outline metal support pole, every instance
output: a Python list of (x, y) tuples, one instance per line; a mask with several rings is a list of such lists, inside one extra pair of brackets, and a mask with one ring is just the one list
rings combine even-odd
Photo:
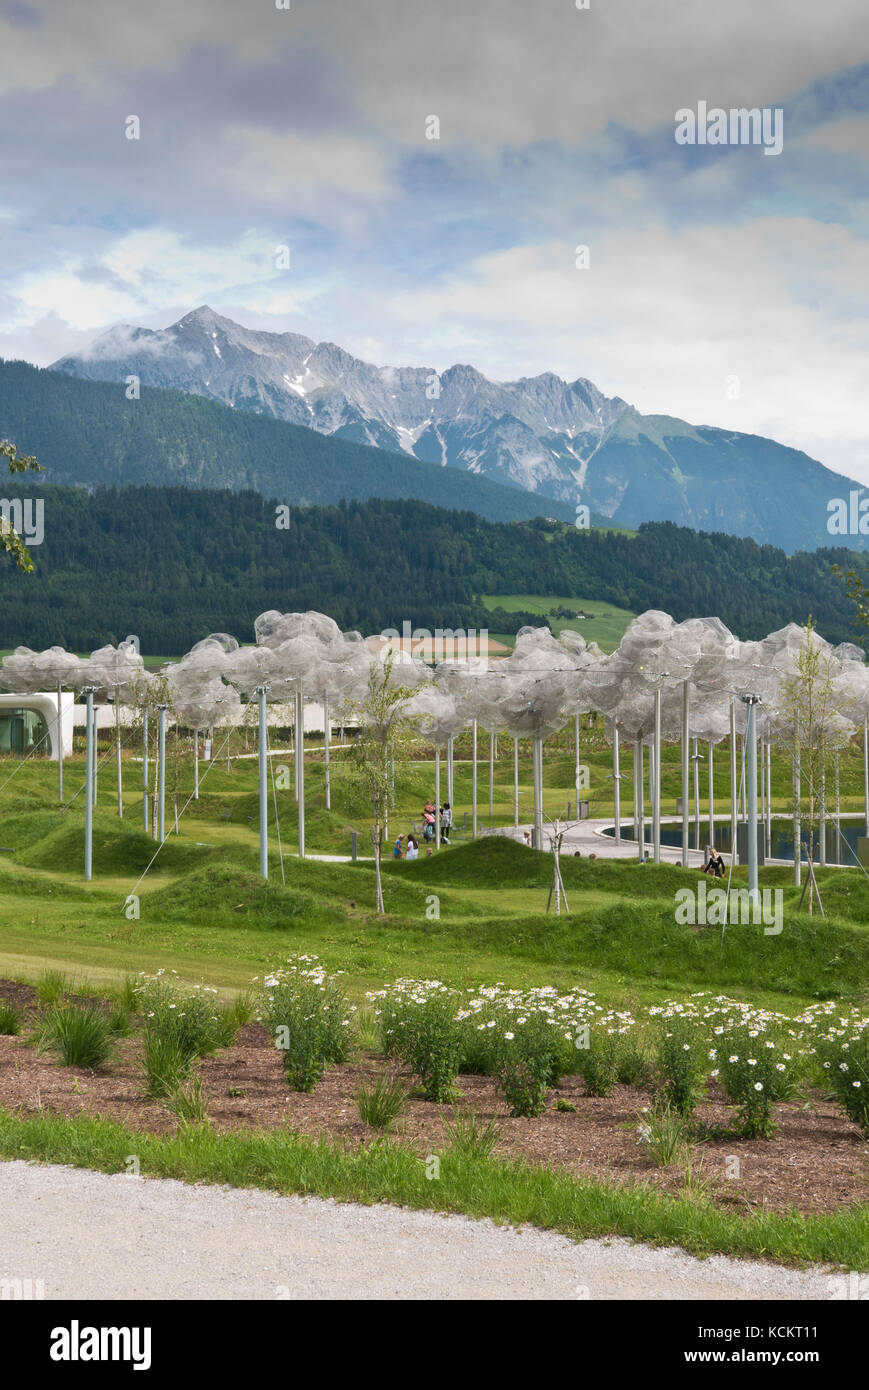
[(869, 838), (869, 720), (864, 720), (864, 803), (865, 833)]
[(294, 709), (292, 739), (294, 799), (298, 802), (299, 796), (299, 704), (298, 691), (294, 696)]
[(690, 782), (689, 778), (690, 764), (689, 752), (690, 708), (690, 688), (688, 680), (684, 680), (682, 688), (681, 766), (682, 812), (682, 845), (681, 862), (683, 867), (689, 867), (690, 812)]
[(766, 778), (767, 782), (766, 801), (767, 822), (766, 829), (766, 854), (769, 859), (772, 855), (772, 779), (771, 742), (769, 738), (766, 743)]
[(435, 789), (436, 793), (435, 802), (435, 845), (438, 850), (441, 844), (441, 812), (440, 789), (441, 778), (440, 773), (440, 748), (438, 744), (435, 747)]
[(794, 881), (796, 886), (801, 886), (801, 817), (800, 813), (801, 793), (801, 761), (799, 744), (796, 745), (792, 766), (794, 807), (793, 822), (794, 850)]
[(542, 751), (542, 739), (539, 735), (535, 735), (533, 748), (534, 758), (534, 821), (533, 842), (534, 848), (543, 849), (542, 773), (543, 766)]
[(472, 818), (472, 838), (476, 840), (478, 831), (477, 818), (478, 774), (477, 764), (478, 746), (478, 731), (476, 718), (474, 718), (472, 732), (472, 799), (473, 803)]
[(257, 689), (259, 709), (258, 732), (259, 760), (259, 825), (260, 847), (260, 872), (263, 879), (268, 879), (268, 794), (267, 771), (267, 723), (266, 690), (264, 686)]
[(58, 802), (63, 803), (63, 761), (64, 757), (63, 742), (62, 709), (62, 683), (58, 680), (57, 685), (57, 746), (58, 768)]
[(323, 700), (324, 722), (324, 747), (325, 805), (327, 810), (331, 809), (330, 751), (330, 745), (331, 723), (328, 694), (324, 694)]
[[(614, 722), (612, 743), (613, 757), (613, 791), (614, 813), (614, 843), (621, 844), (621, 818), (620, 795), (620, 751), (618, 725)], [(579, 819), (579, 797), (577, 797), (577, 819)]]
[(827, 862), (826, 853), (826, 834), (827, 818), (826, 795), (826, 767), (822, 765), (820, 780), (819, 836), (819, 865), (824, 868)]
[(198, 801), (199, 797), (199, 731), (198, 727), (194, 729), (194, 800)]
[(840, 796), (840, 753), (837, 747), (835, 754), (835, 822), (836, 832), (834, 862), (841, 863), (841, 819)]
[(730, 719), (730, 776), (731, 784), (730, 791), (731, 813), (731, 863), (735, 866), (738, 862), (737, 839), (737, 828), (738, 812), (737, 799), (738, 795), (737, 776), (737, 754), (736, 713), (735, 698), (731, 696)]
[(122, 765), (119, 708), (116, 699), (115, 708), (116, 742), (116, 768), (118, 817), (123, 818), (123, 796)]
[(494, 771), (494, 744), (495, 736), (494, 731), (490, 730), (489, 733), (489, 812), (490, 820), (493, 816), (493, 793)]
[(644, 797), (645, 793), (644, 782), (644, 746), (641, 740), (635, 746), (637, 758), (638, 778), (638, 805), (639, 827), (638, 842), (640, 859), (645, 859), (645, 816)]
[(305, 800), (304, 777), (304, 698), (302, 692), (298, 690), (296, 697), (296, 781), (298, 804), (298, 834), (299, 856), (305, 858)]
[(714, 801), (713, 747), (713, 743), (708, 740), (708, 781), (709, 803), (709, 845), (715, 846)]
[(698, 749), (698, 738), (693, 739), (693, 788), (694, 796), (695, 850), (699, 851), (701, 847), (700, 842), (700, 800), (699, 763), (700, 757)]
[(580, 737), (580, 715), (577, 711), (575, 714), (575, 785), (576, 807), (576, 818), (579, 819), (579, 807), (581, 791)]
[(159, 708), (158, 761), (158, 841), (161, 845), (165, 838), (165, 786), (166, 782), (165, 771), (166, 719), (166, 706), (162, 704)]
[(447, 753), (447, 786), (448, 800), (452, 809), (454, 805), (454, 735), (451, 734), (448, 740)]
[(758, 822), (757, 787), (757, 752), (756, 709), (759, 698), (755, 695), (742, 696), (747, 705), (747, 725), (745, 738), (747, 759), (748, 859), (749, 895), (752, 906), (759, 905), (757, 837)]
[(148, 735), (148, 717), (147, 708), (143, 712), (143, 828), (146, 834), (149, 830), (149, 780)]
[[(514, 795), (514, 828), (518, 828), (519, 822), (519, 768), (518, 745), (518, 739), (514, 737), (513, 742)], [(869, 818), (869, 811), (867, 811), (867, 818)]]
[(633, 803), (633, 834), (635, 843), (639, 846), (639, 823), (638, 800), (638, 768), (637, 745), (635, 740), (632, 745), (633, 761), (633, 774), (632, 781)]
[(652, 811), (653, 821), (653, 858), (655, 863), (660, 863), (660, 797), (661, 723), (661, 686), (656, 686), (654, 693), (654, 777)]
[(86, 695), (86, 776), (85, 799), (85, 835), (84, 876), (86, 881), (90, 881), (92, 877), (93, 800), (93, 772), (92, 743), (94, 731), (93, 724), (94, 719), (93, 690), (87, 688)]

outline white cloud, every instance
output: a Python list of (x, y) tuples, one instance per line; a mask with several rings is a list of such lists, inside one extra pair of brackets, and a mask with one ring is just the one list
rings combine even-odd
[(241, 144), (243, 150), (234, 175), (237, 183), (260, 196), (285, 197), (292, 200), (295, 191), (325, 186), (368, 197), (381, 195), (385, 190), (382, 153), (371, 143), (355, 138), (303, 137), (291, 134), (279, 135), (257, 130), (240, 128), (227, 133)]
[[(733, 229), (692, 228), (677, 234), (663, 227), (613, 231), (591, 249), (591, 269), (575, 270), (572, 245), (521, 246), (480, 259), (471, 270), (428, 289), (395, 297), (385, 310), (420, 327), (416, 346), (445, 366), (463, 351), (470, 335), (488, 346), (474, 364), (501, 379), (551, 369), (570, 379), (587, 375), (609, 394), (622, 395), (644, 413), (671, 414), (689, 421), (764, 434), (811, 452), (829, 466), (869, 481), (864, 387), (869, 371), (869, 331), (866, 320), (865, 244), (847, 230), (802, 219), (771, 219)], [(739, 381), (739, 399), (731, 399), (726, 388), (734, 376)]]
[(817, 127), (799, 140), (799, 146), (827, 151), (837, 154), (869, 159), (869, 116), (852, 116), (847, 118)]

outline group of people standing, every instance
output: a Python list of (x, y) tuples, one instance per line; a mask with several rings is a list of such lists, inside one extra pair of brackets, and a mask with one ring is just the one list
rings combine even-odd
[[(426, 853), (431, 854), (430, 843), (435, 840), (437, 819), (440, 818), (441, 836), (441, 843), (449, 846), (452, 823), (452, 810), (449, 802), (444, 802), (439, 811), (435, 802), (427, 801), (422, 813), (422, 838), (429, 846)], [(393, 858), (410, 860), (417, 859), (419, 855), (419, 843), (414, 833), (410, 832), (406, 837), (399, 835), (394, 843), (392, 853)]]

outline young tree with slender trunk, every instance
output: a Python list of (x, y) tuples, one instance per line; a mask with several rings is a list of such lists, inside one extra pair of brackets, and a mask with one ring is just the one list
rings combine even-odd
[(407, 704), (420, 687), (404, 686), (393, 679), (395, 653), (389, 652), (384, 661), (373, 663), (370, 669), (365, 697), (351, 705), (351, 717), (359, 724), (359, 733), (353, 743), (347, 763), (348, 771), (365, 790), (373, 814), (372, 833), (375, 860), (376, 912), (381, 914), (385, 912), (382, 881), (382, 851), (387, 828), (392, 786), (391, 768), (394, 760), (408, 754), (418, 731), (419, 719), (405, 713)]
[(804, 639), (796, 659), (795, 672), (782, 685), (776, 742), (790, 754), (793, 766), (799, 769), (800, 782), (794, 784), (793, 809), (794, 822), (807, 829), (807, 848), (809, 875), (809, 913), (813, 912), (816, 889), (814, 870), (814, 831), (820, 823), (819, 808), (825, 793), (826, 774), (833, 744), (832, 736), (841, 711), (835, 707), (835, 661), (827, 647), (817, 639), (814, 625), (810, 616), (806, 626)]

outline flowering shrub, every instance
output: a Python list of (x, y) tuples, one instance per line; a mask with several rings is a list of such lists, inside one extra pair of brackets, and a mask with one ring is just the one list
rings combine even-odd
[(578, 1069), (583, 1078), (586, 1094), (595, 1097), (607, 1097), (612, 1093), (618, 1080), (619, 1062), (619, 1040), (618, 1035), (602, 1028), (589, 1031), (588, 1046), (578, 1052)]
[(348, 1003), (335, 975), (328, 975), (315, 956), (295, 956), (286, 965), (265, 978), (264, 1021), (271, 1030), (280, 1052), (287, 1080), (293, 1090), (309, 1093), (315, 1089), (328, 1064), (345, 1061), (349, 1053), (352, 1006)]
[(819, 1041), (818, 1052), (825, 1078), (841, 1107), (851, 1120), (858, 1124), (865, 1134), (869, 1135), (869, 1027), (866, 1020), (857, 1020), (852, 1017), (837, 1020), (837, 1025)]
[(749, 1138), (769, 1138), (775, 1131), (772, 1115), (773, 1103), (791, 1098), (796, 1085), (797, 1075), (793, 1054), (760, 1028), (742, 1026), (729, 1031), (718, 1054), (716, 1070), (730, 1099), (740, 1106), (743, 1132)]
[[(428, 1099), (449, 1098), (458, 1073), (493, 1074), (515, 1114), (541, 1114), (546, 1090), (566, 1074), (581, 1073), (588, 1095), (609, 1095), (617, 1083), (641, 1085), (653, 1079), (644, 1034), (630, 1012), (604, 1009), (587, 990), (576, 988), (563, 994), (551, 987), (524, 990), (508, 989), (502, 983), (459, 991), (436, 980), (403, 980), (371, 996), (387, 1055), (404, 1058), (421, 1079)], [(768, 1136), (773, 1132), (772, 1106), (790, 1097), (806, 1064), (820, 1064), (846, 1113), (866, 1127), (869, 1089), (869, 1019), (830, 1000), (790, 1016), (701, 991), (686, 999), (648, 1008), (647, 1019), (658, 1035), (657, 1064), (664, 1082), (664, 1105), (684, 1119), (691, 1117), (709, 1077), (720, 1080), (732, 1102), (739, 1106), (744, 1133)]]
[(545, 1112), (547, 1088), (551, 1085), (556, 1066), (557, 1041), (550, 1019), (538, 1012), (529, 1012), (510, 1020), (510, 1028), (498, 1027), (494, 1046), (497, 1083), (514, 1116), (533, 1117)]
[(191, 1074), (196, 1059), (214, 1051), (228, 1042), (225, 1012), (217, 1003), (218, 990), (203, 986), (183, 987), (162, 970), (153, 975), (142, 973), (136, 991), (144, 1017), (144, 1061), (148, 1093), (162, 1098), (173, 1093)]
[(425, 1099), (435, 1102), (444, 1102), (454, 1098), (456, 1080), (463, 1055), (463, 1033), (457, 1015), (459, 993), (438, 981), (399, 980), (388, 990), (379, 991), (369, 996), (377, 1004), (386, 1053), (404, 1059), (420, 1081)]
[(684, 1119), (691, 1119), (695, 1108), (703, 1096), (703, 1081), (709, 1065), (708, 1051), (703, 1031), (692, 1017), (683, 1017), (675, 1005), (664, 1014), (665, 1023), (658, 1042), (657, 1057), (659, 1069), (663, 1078), (667, 1104)]

